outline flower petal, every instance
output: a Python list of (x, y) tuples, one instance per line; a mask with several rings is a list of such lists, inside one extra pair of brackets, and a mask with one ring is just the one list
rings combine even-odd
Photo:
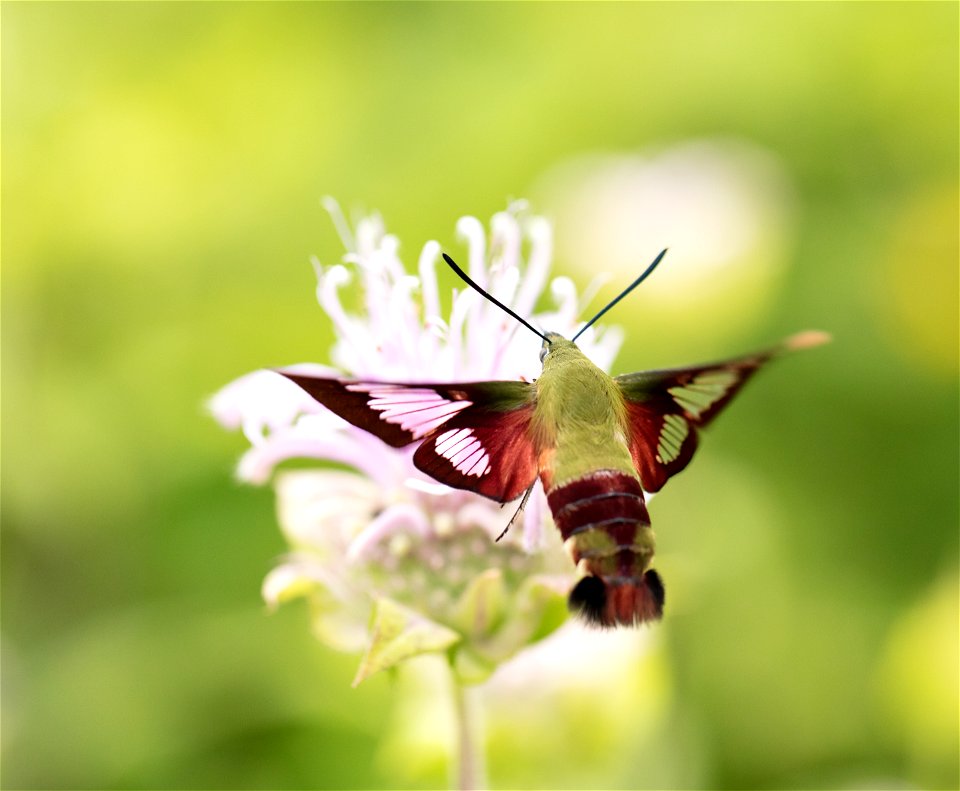
[[(225, 427), (233, 429), (242, 427), (245, 435), (252, 444), (258, 444), (263, 440), (268, 430), (273, 431), (292, 425), (299, 415), (320, 412), (322, 408), (300, 388), (284, 377), (268, 370), (258, 370), (240, 377), (222, 388), (208, 401), (208, 408), (218, 422)], [(339, 376), (338, 372), (328, 367), (314, 364), (303, 363), (289, 367), (292, 371), (318, 376)]]

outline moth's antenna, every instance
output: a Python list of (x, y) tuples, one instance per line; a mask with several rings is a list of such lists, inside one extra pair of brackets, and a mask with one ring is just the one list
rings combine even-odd
[(443, 258), (449, 266), (455, 273), (475, 290), (488, 300), (503, 310), (540, 337), (549, 345), (550, 341), (545, 334), (535, 328), (511, 309), (503, 304), (475, 283), (446, 253), (442, 253)]
[(571, 340), (575, 342), (578, 337), (614, 306), (625, 297), (645, 279), (651, 274), (666, 254), (668, 248), (664, 248), (654, 260), (640, 276), (622, 292), (595, 315), (577, 332)]

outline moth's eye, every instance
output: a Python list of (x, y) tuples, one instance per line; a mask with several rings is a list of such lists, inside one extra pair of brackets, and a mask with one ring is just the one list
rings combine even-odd
[(546, 357), (549, 352), (549, 346), (545, 344), (541, 348), (539, 355), (540, 362), (543, 363)]

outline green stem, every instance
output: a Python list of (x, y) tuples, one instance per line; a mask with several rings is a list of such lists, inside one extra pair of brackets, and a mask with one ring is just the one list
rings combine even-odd
[(479, 690), (477, 686), (464, 686), (455, 676), (452, 680), (455, 713), (457, 724), (457, 750), (455, 766), (456, 776), (456, 788), (460, 791), (478, 791), (487, 787), (482, 726), (480, 719)]

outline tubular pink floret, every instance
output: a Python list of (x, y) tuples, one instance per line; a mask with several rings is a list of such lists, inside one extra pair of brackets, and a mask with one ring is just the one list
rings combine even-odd
[(430, 524), (423, 510), (412, 503), (399, 503), (389, 506), (358, 534), (350, 544), (347, 550), (347, 558), (351, 561), (356, 561), (362, 558), (371, 547), (399, 531), (408, 531), (425, 538), (430, 532)]
[(531, 242), (527, 265), (516, 301), (512, 307), (521, 315), (527, 316), (531, 315), (538, 297), (545, 286), (552, 256), (553, 239), (551, 225), (544, 218), (532, 218), (528, 224), (528, 232)]
[(435, 241), (428, 241), (424, 246), (418, 261), (418, 270), (420, 278), (422, 309), (422, 319), (425, 324), (435, 318), (441, 318), (436, 273), (436, 263), (441, 251), (439, 243)]
[(491, 263), (491, 272), (498, 272), (505, 266), (515, 265), (520, 259), (521, 233), (520, 226), (515, 216), (508, 212), (499, 212), (492, 217), (491, 224), (491, 234), (494, 241), (494, 245), (500, 247), (497, 257)]
[(476, 217), (466, 216), (459, 219), (456, 225), (457, 235), (467, 243), (468, 251), (468, 272), (471, 278), (482, 287), (486, 288), (487, 271), (486, 262), (486, 241), (484, 227)]

